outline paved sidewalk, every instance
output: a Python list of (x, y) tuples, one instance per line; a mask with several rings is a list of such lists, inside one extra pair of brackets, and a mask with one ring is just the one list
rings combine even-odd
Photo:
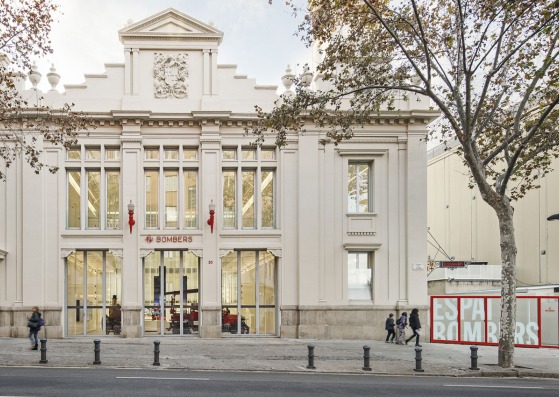
[[(239, 337), (208, 340), (194, 337), (170, 337), (131, 339), (107, 337), (100, 339), (100, 365), (94, 365), (94, 337), (47, 340), (47, 364), (40, 364), (41, 351), (30, 351), (28, 339), (0, 338), (0, 366), (17, 366), (142, 368), (192, 370), (218, 370), (341, 373), (367, 373), (395, 375), (494, 376), (548, 377), (559, 378), (559, 349), (539, 349), (517, 348), (515, 352), (517, 369), (505, 370), (497, 366), (497, 347), (478, 346), (478, 371), (470, 370), (470, 346), (423, 343), (422, 352), (422, 363), (423, 373), (415, 372), (415, 351), (413, 346), (403, 346), (377, 341), (313, 340), (269, 338), (247, 338)], [(370, 349), (370, 371), (364, 371), (363, 348), (366, 344)], [(314, 345), (314, 364), (316, 369), (308, 369), (308, 344)], [(159, 367), (154, 365), (154, 340), (160, 340)]]

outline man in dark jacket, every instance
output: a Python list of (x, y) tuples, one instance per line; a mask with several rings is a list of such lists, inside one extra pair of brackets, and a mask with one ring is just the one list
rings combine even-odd
[(413, 332), (413, 334), (410, 338), (406, 339), (406, 344), (408, 344), (415, 336), (416, 340), (415, 345), (416, 346), (422, 347), (419, 343), (419, 337), (420, 335), (418, 331), (419, 330), (421, 329), (421, 325), (418, 313), (418, 309), (414, 308), (411, 313), (410, 316), (409, 320), (409, 324)]
[(391, 337), (390, 342), (393, 343), (396, 335), (395, 332), (395, 322), (393, 318), (394, 314), (390, 313), (388, 318), (386, 319), (385, 330), (387, 331), (386, 342), (387, 343), (389, 343), (389, 339), (391, 335)]

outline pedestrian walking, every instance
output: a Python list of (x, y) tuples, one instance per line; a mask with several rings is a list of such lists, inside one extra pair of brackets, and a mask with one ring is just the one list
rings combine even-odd
[(391, 343), (394, 343), (395, 335), (396, 337), (395, 329), (395, 325), (394, 314), (390, 313), (388, 318), (386, 319), (385, 328), (386, 332), (387, 330), (386, 343), (389, 343), (389, 338)]
[(417, 308), (413, 308), (411, 313), (410, 316), (409, 323), (411, 328), (413, 332), (412, 336), (406, 340), (406, 344), (407, 344), (415, 337), (416, 339), (415, 346), (422, 347), (419, 343), (419, 339), (420, 335), (419, 330), (421, 329), (421, 325)]
[(27, 325), (29, 329), (29, 333), (28, 337), (31, 343), (31, 350), (38, 350), (38, 333), (40, 329), (43, 322), (42, 321), (38, 306), (32, 306), (32, 312), (31, 317), (28, 318), (28, 323)]
[(398, 330), (398, 336), (396, 344), (402, 345), (404, 344), (405, 334), (405, 329), (408, 324), (407, 312), (403, 312), (399, 319), (398, 319), (396, 323)]

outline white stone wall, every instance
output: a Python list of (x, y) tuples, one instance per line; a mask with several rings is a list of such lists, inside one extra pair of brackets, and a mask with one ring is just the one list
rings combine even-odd
[[(324, 132), (309, 127), (307, 134), (290, 136), (286, 147), (277, 152), (276, 230), (221, 230), (221, 147), (247, 145), (253, 141), (243, 131), (255, 119), (254, 104), (270, 110), (277, 98), (276, 87), (258, 86), (253, 79), (237, 75), (235, 65), (217, 65), (222, 33), (179, 12), (168, 10), (119, 31), (126, 63), (107, 65), (104, 74), (86, 75), (83, 84), (67, 85), (63, 94), (51, 90), (44, 100), (56, 106), (68, 101), (76, 104), (76, 109), (92, 114), (96, 128), (80, 137), (80, 145), (111, 145), (121, 147), (121, 230), (66, 230), (66, 152), (58, 148), (45, 148), (45, 161), (62, 169), (56, 176), (44, 172), (37, 176), (21, 162), (9, 168), (7, 182), (0, 185), (0, 250), (7, 253), (0, 258), (0, 336), (23, 336), (25, 328), (24, 312), (34, 305), (42, 306), (47, 318), (47, 337), (64, 337), (65, 307), (65, 258), (75, 249), (105, 249), (122, 253), (123, 278), (122, 295), (124, 337), (142, 337), (143, 280), (142, 257), (155, 248), (144, 239), (154, 231), (145, 229), (142, 210), (145, 206), (143, 147), (153, 145), (187, 145), (199, 148), (199, 229), (186, 232), (194, 238), (187, 248), (200, 258), (200, 336), (221, 337), (221, 258), (233, 249), (267, 249), (277, 257), (277, 286), (278, 334), (283, 337), (362, 338), (383, 336), (386, 314), (418, 307), (427, 314), (426, 249), (426, 183), (425, 126), (435, 115), (424, 100), (402, 104), (403, 112), (387, 112), (356, 131), (356, 138), (339, 146), (319, 144)], [(188, 94), (186, 98), (155, 98), (153, 73), (155, 53), (188, 54)], [(347, 167), (350, 160), (373, 161), (374, 210), (369, 214), (347, 214)], [(347, 252), (364, 250), (374, 256), (373, 301), (348, 300)], [(132, 234), (128, 230), (126, 205), (131, 201), (136, 205), (136, 224)], [(205, 224), (210, 200), (218, 206), (213, 234)], [(176, 245), (161, 243), (157, 249), (177, 249)], [(184, 234), (184, 230), (160, 231), (165, 234)]]

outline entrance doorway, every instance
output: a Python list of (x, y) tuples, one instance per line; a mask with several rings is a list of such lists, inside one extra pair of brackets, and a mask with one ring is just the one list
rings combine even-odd
[(277, 335), (276, 293), (276, 264), (275, 257), (267, 251), (233, 251), (222, 258), (222, 333), (229, 334)]
[(197, 257), (188, 251), (155, 251), (144, 258), (144, 336), (199, 334), (199, 262)]
[(107, 251), (76, 251), (68, 256), (66, 270), (66, 335), (71, 336), (98, 335), (121, 335), (121, 310), (122, 266), (121, 259)]

